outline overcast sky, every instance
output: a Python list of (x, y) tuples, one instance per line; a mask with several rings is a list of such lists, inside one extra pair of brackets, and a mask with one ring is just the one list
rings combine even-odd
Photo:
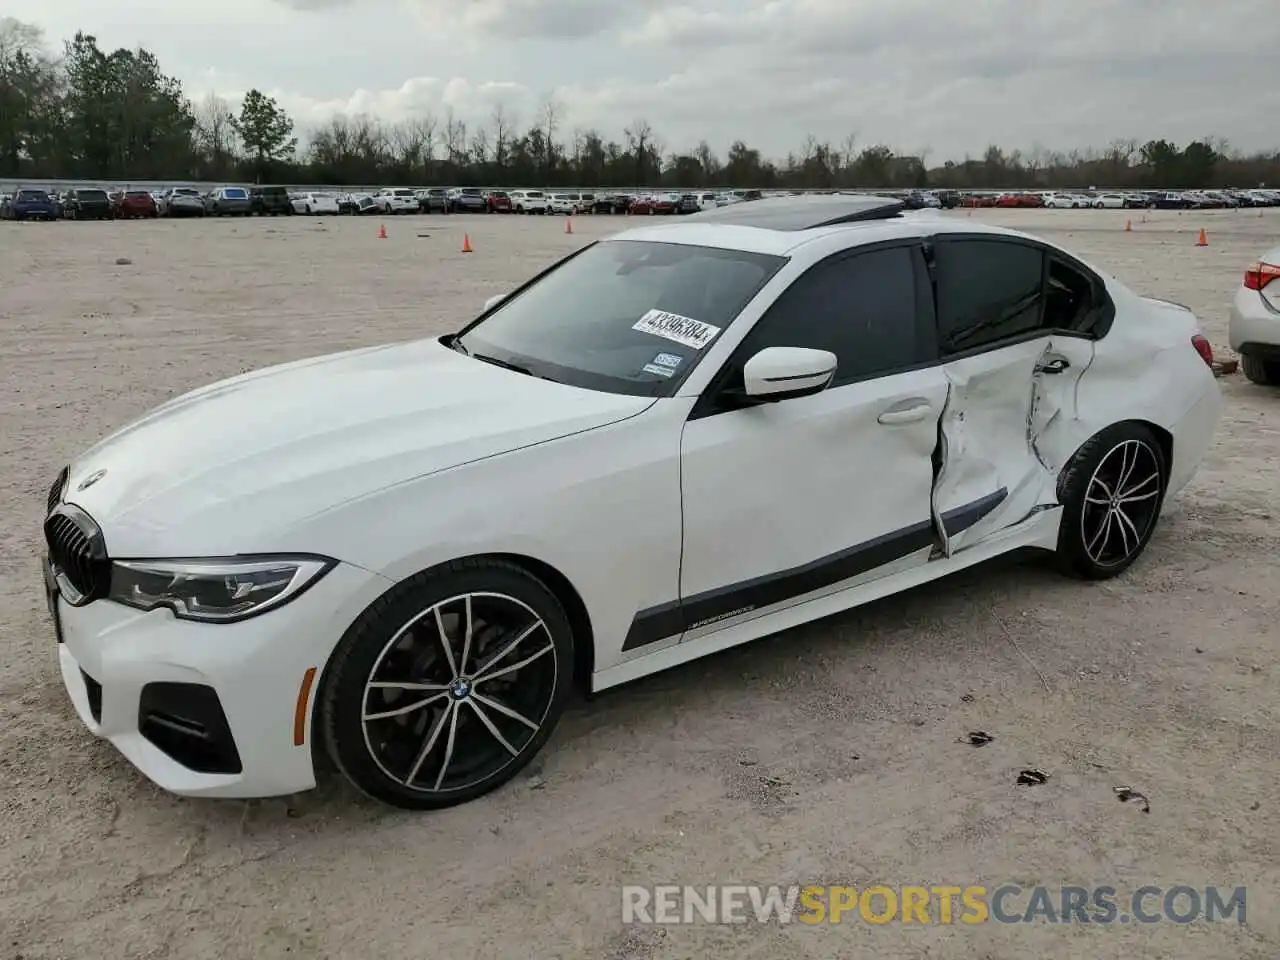
[(690, 148), (705, 137), (720, 154), (737, 137), (777, 158), (798, 147), (809, 132), (838, 145), (853, 133), (860, 144), (884, 143), (905, 154), (928, 148), (930, 164), (980, 154), (987, 145), (1068, 149), (1124, 138), (1185, 140), (1217, 135), (1246, 150), (1280, 148), (1280, 72), (1280, 11), (1275, 0), (1105, 0), (1041, 3), (1022, 0), (375, 0), (7, 0), (5, 13), (42, 26), (55, 47), (79, 29), (97, 35), (104, 47), (146, 45), (197, 101), (211, 89), (233, 100), (253, 86), (277, 98), (303, 130), (336, 111), (374, 113), (389, 121), (450, 106), (471, 125), (484, 121), (498, 101), (527, 124), (548, 92), (563, 105), (562, 131), (591, 126), (614, 138), (637, 117), (647, 119), (669, 150)]

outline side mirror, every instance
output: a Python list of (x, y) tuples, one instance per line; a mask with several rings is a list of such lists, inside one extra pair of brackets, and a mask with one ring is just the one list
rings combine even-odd
[(486, 300), (482, 311), (486, 313), (498, 305), (500, 302), (506, 298), (507, 294), (501, 294), (490, 297)]
[(745, 395), (760, 402), (772, 402), (815, 394), (825, 390), (833, 378), (837, 368), (837, 356), (829, 351), (794, 347), (770, 347), (759, 351), (748, 360), (743, 369)]

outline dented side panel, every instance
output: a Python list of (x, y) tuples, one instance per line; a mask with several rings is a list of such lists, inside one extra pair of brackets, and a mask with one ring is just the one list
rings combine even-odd
[(1080, 399), (1086, 384), (1093, 382), (1090, 376), (1095, 354), (1095, 342), (1086, 338), (1056, 335), (1049, 340), (1043, 365), (1055, 370), (1054, 363), (1060, 360), (1066, 364), (1061, 373), (1038, 372), (1033, 383), (1033, 404), (1028, 423), (1028, 440), (1039, 463), (1050, 475), (1052, 481), (1041, 500), (1042, 505), (1056, 503), (1056, 477), (1079, 446), (1102, 427), (1089, 420), (1082, 419)]
[[(949, 394), (940, 425), (940, 466), (933, 497), (934, 514), (947, 556), (1029, 516), (1044, 499), (1045, 490), (1053, 488), (1050, 472), (1041, 464), (1032, 442), (1033, 421), (1038, 417), (1050, 425), (1056, 418), (1056, 391), (1039, 394), (1037, 370), (1049, 349), (1051, 339), (1047, 336), (946, 363), (944, 368), (949, 384)], [(957, 515), (960, 507), (980, 501), (986, 506), (982, 514)]]

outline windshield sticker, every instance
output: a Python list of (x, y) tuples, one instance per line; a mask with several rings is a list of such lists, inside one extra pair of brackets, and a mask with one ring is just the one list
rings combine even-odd
[(697, 350), (705, 348), (720, 332), (720, 328), (691, 318), (655, 309), (649, 311), (632, 326), (634, 330), (655, 335)]
[(651, 363), (657, 365), (673, 369), (678, 367), (682, 363), (683, 357), (677, 355), (666, 353), (660, 353), (653, 358)]
[(653, 374), (667, 378), (672, 377), (675, 372), (674, 368), (653, 363), (648, 363), (642, 369), (643, 372)]

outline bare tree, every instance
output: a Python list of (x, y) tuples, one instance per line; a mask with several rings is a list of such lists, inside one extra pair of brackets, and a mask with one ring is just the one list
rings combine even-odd
[(455, 116), (452, 106), (446, 112), (444, 131), (444, 145), (447, 159), (451, 164), (460, 165), (466, 162), (467, 135), (465, 122)]
[(562, 105), (553, 93), (548, 93), (539, 109), (539, 120), (545, 140), (546, 160), (546, 166), (548, 171), (556, 166), (557, 148), (555, 137), (562, 110)]
[(236, 140), (234, 125), (234, 115), (227, 101), (212, 90), (194, 110), (195, 130), (198, 145), (208, 158), (215, 175), (220, 175), (234, 155)]
[(490, 161), (490, 145), (488, 132), (481, 126), (471, 137), (469, 155), (472, 163), (481, 168), (481, 174)]
[(624, 135), (627, 141), (627, 149), (634, 159), (637, 179), (637, 185), (644, 185), (646, 181), (646, 176), (650, 168), (649, 157), (653, 135), (652, 126), (646, 118), (637, 118), (624, 131)]
[(840, 182), (842, 186), (853, 186), (853, 178), (858, 159), (857, 145), (858, 137), (856, 132), (850, 131), (841, 142), (840, 150), (842, 161)]
[(436, 122), (432, 115), (428, 114), (423, 116), (409, 118), (395, 125), (389, 132), (389, 140), (394, 159), (412, 175), (420, 171), (425, 173), (434, 152), (434, 145)]
[(706, 177), (713, 178), (718, 174), (720, 167), (720, 162), (705, 139), (698, 143), (693, 154), (699, 162)]
[(493, 158), (496, 169), (500, 172), (505, 171), (512, 138), (512, 131), (516, 122), (515, 118), (507, 113), (505, 106), (502, 102), (497, 102), (493, 108), (490, 120)]

